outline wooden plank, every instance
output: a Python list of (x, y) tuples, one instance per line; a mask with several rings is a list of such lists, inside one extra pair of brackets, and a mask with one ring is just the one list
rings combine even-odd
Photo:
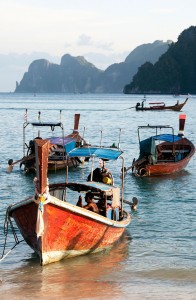
[(35, 140), (35, 149), (36, 167), (36, 173), (38, 181), (38, 190), (40, 194), (44, 193), (46, 189), (47, 183), (48, 164), (48, 158), (50, 143), (48, 140), (36, 139)]

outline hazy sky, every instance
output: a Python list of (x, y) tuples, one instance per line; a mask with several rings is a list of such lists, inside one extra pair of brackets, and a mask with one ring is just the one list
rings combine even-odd
[[(139, 45), (146, 43), (151, 43), (157, 40), (173, 40), (175, 43), (180, 33), (185, 29), (196, 23), (196, 0), (102, 0), (0, 0), (0, 55), (5, 55), (10, 58), (14, 54), (29, 56), (34, 52), (41, 53), (47, 53), (51, 58), (56, 56), (56, 61), (51, 61), (59, 63), (62, 56), (67, 53), (76, 56), (81, 55), (91, 62), (97, 67), (104, 69), (112, 63), (123, 61), (130, 52)], [(26, 64), (26, 71), (30, 63)], [(21, 78), (14, 78), (20, 82)], [(0, 85), (0, 92), (2, 88)]]

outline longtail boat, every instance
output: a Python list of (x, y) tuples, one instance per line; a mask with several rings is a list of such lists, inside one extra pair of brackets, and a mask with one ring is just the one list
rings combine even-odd
[[(55, 171), (65, 169), (67, 163), (71, 167), (76, 167), (82, 162), (77, 158), (69, 158), (67, 162), (67, 153), (67, 152), (76, 147), (84, 146), (87, 144), (83, 137), (80, 135), (78, 130), (79, 126), (80, 114), (75, 114), (74, 119), (74, 128), (72, 133), (65, 136), (64, 133), (64, 127), (62, 122), (41, 122), (40, 116), (41, 112), (39, 112), (38, 118), (39, 122), (30, 122), (26, 119), (23, 125), (23, 157), (14, 163), (12, 158), (8, 160), (8, 165), (7, 172), (11, 172), (13, 168), (14, 164), (20, 162), (20, 168), (27, 173), (36, 173), (35, 152), (35, 139), (42, 139), (41, 134), (41, 129), (47, 129), (51, 130), (51, 137), (47, 138), (50, 142), (50, 147), (48, 157), (48, 171)], [(37, 129), (38, 131), (36, 137), (28, 142), (26, 140), (26, 131), (29, 126), (33, 127), (33, 131)], [(60, 128), (61, 132), (61, 136), (54, 136), (54, 129)]]
[[(14, 219), (25, 241), (39, 256), (41, 265), (46, 265), (60, 260), (66, 258), (103, 251), (105, 249), (110, 249), (114, 243), (118, 241), (131, 221), (131, 217), (129, 213), (124, 210), (124, 175), (122, 181), (122, 187), (115, 186), (109, 180), (109, 184), (102, 182), (92, 181), (93, 173), (93, 167), (91, 171), (90, 181), (67, 182), (57, 183), (48, 185), (47, 174), (49, 141), (43, 140), (35, 140), (36, 166), (37, 176), (34, 180), (35, 184), (35, 194), (24, 200), (10, 206), (6, 214), (10, 219)], [(68, 153), (69, 157), (90, 157), (94, 166), (94, 159), (97, 157), (103, 160), (117, 160), (120, 156), (124, 167), (124, 160), (121, 151), (117, 149), (99, 148), (75, 148)], [(88, 193), (93, 194), (95, 203), (100, 210), (96, 212), (87, 209), (77, 203), (77, 198)], [(67, 179), (68, 177), (68, 167), (67, 169)]]
[[(174, 135), (174, 128), (168, 125), (164, 126), (159, 125), (153, 126), (148, 125), (146, 126), (138, 126), (138, 134), (140, 151), (139, 158), (133, 161), (132, 166), (125, 170), (132, 169), (133, 175), (140, 177), (144, 177), (166, 175), (178, 172), (185, 168), (194, 154), (195, 152), (195, 146), (191, 141), (184, 137), (184, 128), (186, 117), (185, 113), (184, 114), (179, 115), (179, 131), (178, 135)], [(141, 140), (140, 135), (140, 130), (155, 130), (156, 134), (146, 139)], [(166, 132), (169, 131), (173, 133), (166, 133), (159, 134), (158, 133), (159, 128), (162, 131), (166, 130)]]
[(135, 107), (136, 111), (143, 111), (156, 110), (160, 111), (161, 110), (168, 110), (181, 111), (185, 104), (187, 103), (188, 99), (188, 97), (184, 102), (180, 104), (178, 100), (175, 105), (168, 105), (170, 106), (165, 105), (165, 102), (151, 102), (150, 101), (149, 106), (145, 106), (145, 103), (146, 99), (143, 99), (142, 103), (138, 102)]

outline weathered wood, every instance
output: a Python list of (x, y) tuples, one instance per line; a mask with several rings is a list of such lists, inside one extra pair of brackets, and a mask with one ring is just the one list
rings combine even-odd
[(38, 190), (41, 194), (45, 192), (47, 184), (47, 180), (48, 164), (48, 155), (50, 146), (50, 142), (47, 140), (35, 139), (35, 150), (36, 166), (36, 170), (38, 182)]

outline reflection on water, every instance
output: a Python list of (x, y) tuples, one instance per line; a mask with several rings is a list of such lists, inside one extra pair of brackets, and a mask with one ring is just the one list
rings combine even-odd
[[(27, 260), (23, 260), (21, 267), (15, 269), (12, 273), (4, 271), (3, 273), (1, 285), (1, 291), (7, 296), (11, 295), (26, 297), (31, 296), (33, 292), (34, 297), (50, 297), (52, 291), (56, 298), (57, 296), (67, 298), (78, 298), (76, 297), (88, 298), (89, 296), (93, 298), (97, 296), (102, 297), (111, 296), (111, 287), (113, 296), (122, 294), (121, 293), (120, 285), (115, 283), (115, 279), (120, 277), (123, 262), (127, 261), (129, 244), (132, 239), (125, 234), (120, 241), (110, 251), (106, 251), (98, 254), (83, 256), (65, 260), (42, 267), (39, 264), (38, 259), (33, 253), (31, 258)], [(10, 285), (12, 288), (10, 292), (9, 291)]]

